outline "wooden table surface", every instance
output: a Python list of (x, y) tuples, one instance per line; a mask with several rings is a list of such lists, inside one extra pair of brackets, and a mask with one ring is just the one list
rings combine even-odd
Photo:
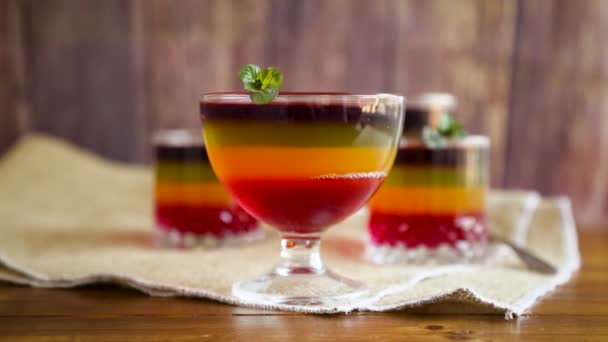
[(0, 283), (0, 340), (12, 341), (27, 340), (76, 340), (91, 341), (102, 340), (155, 341), (160, 340), (183, 341), (216, 340), (259, 340), (314, 339), (331, 341), (337, 338), (391, 340), (409, 337), (413, 340), (473, 340), (490, 341), (520, 337), (527, 340), (578, 341), (595, 340), (608, 341), (608, 229), (598, 229), (580, 234), (580, 246), (583, 258), (583, 268), (570, 282), (549, 295), (528, 314), (512, 321), (505, 321), (503, 315), (474, 315), (468, 314), (438, 315), (415, 311), (404, 311), (384, 313), (354, 313), (347, 315), (308, 315), (235, 307), (204, 300), (151, 298), (134, 291), (111, 286), (91, 286), (78, 289), (36, 289)]

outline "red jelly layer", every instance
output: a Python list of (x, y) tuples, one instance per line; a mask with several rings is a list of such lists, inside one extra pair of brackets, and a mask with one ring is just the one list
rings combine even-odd
[(302, 234), (319, 232), (341, 221), (353, 213), (367, 202), (383, 181), (383, 177), (337, 177), (335, 178), (320, 178), (289, 180), (246, 180), (230, 181), (225, 184), (242, 207), (259, 219), (275, 226), (281, 231)]
[(483, 213), (472, 213), (453, 215), (405, 215), (373, 213), (370, 218), (369, 229), (371, 239), (373, 244), (396, 246), (399, 242), (410, 248), (414, 248), (424, 246), (428, 248), (436, 248), (443, 243), (454, 247), (458, 241), (463, 241), (473, 243), (485, 241), (487, 237), (487, 230)]
[(160, 229), (169, 230), (176, 230), (182, 233), (191, 233), (199, 235), (210, 233), (220, 238), (229, 233), (236, 235), (253, 231), (258, 228), (257, 220), (236, 205), (229, 208), (220, 208), (204, 206), (164, 205), (157, 205), (156, 210), (156, 222)]

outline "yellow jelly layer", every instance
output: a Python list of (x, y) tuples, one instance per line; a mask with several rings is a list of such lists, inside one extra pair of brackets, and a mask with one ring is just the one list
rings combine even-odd
[(291, 179), (317, 177), (327, 175), (342, 175), (355, 173), (376, 172), (380, 171), (388, 173), (397, 149), (382, 147), (288, 147), (270, 146), (234, 146), (208, 145), (207, 150), (217, 176), (221, 179)]
[(370, 202), (371, 210), (378, 213), (411, 215), (426, 214), (433, 214), (437, 215), (461, 213), (464, 212), (480, 212), (485, 210), (486, 204), (486, 189), (482, 187), (388, 187), (382, 186), (374, 196)]
[(220, 183), (191, 183), (169, 182), (158, 182), (155, 187), (155, 196), (157, 204), (166, 205), (185, 205), (198, 206), (203, 205), (224, 207), (229, 205), (232, 201), (228, 192)]

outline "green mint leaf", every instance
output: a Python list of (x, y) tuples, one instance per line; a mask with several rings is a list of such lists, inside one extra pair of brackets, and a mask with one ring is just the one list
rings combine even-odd
[(451, 131), (451, 136), (454, 138), (464, 138), (467, 134), (462, 123), (457, 121), (454, 121)]
[(267, 91), (255, 91), (251, 93), (250, 97), (253, 102), (257, 104), (266, 104), (271, 102), (278, 94), (278, 90), (271, 90)]
[(251, 92), (256, 91), (258, 90), (254, 83), (253, 82), (251, 83), (245, 83), (244, 86), (244, 90)]
[(255, 82), (257, 74), (259, 74), (261, 70), (259, 66), (253, 64), (249, 64), (244, 66), (240, 69), (239, 76), (240, 80), (245, 84), (243, 85), (251, 84)]
[(239, 75), (240, 78), (243, 83), (243, 88), (250, 93), (250, 97), (253, 102), (257, 104), (266, 104), (271, 102), (278, 94), (283, 82), (283, 74), (275, 67), (269, 67), (263, 70), (256, 65), (248, 64), (241, 68)]
[(432, 148), (438, 148), (443, 147), (447, 144), (447, 140), (435, 129), (432, 128), (428, 126), (427, 126), (423, 128), (423, 140), (426, 146)]
[(269, 88), (273, 88), (280, 89), (283, 81), (283, 77), (280, 71), (275, 67), (268, 67), (262, 71), (259, 75), (259, 79), (261, 82), (261, 89), (263, 90)]
[(443, 113), (436, 127), (425, 126), (423, 130), (423, 141), (428, 147), (435, 148), (443, 147), (447, 145), (448, 139), (463, 139), (467, 134), (462, 123), (455, 119), (448, 113)]
[(450, 131), (454, 121), (451, 115), (447, 113), (443, 113), (440, 118), (436, 129), (440, 132), (449, 134)]

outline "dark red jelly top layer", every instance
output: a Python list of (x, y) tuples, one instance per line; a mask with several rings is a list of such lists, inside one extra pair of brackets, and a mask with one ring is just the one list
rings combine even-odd
[(421, 132), (424, 127), (428, 124), (430, 114), (428, 110), (423, 109), (406, 107), (403, 128), (404, 132), (407, 131), (419, 131)]
[(313, 122), (337, 122), (378, 126), (396, 125), (398, 118), (380, 113), (368, 112), (363, 112), (362, 108), (358, 106), (334, 103), (323, 104), (317, 103), (290, 102), (288, 103), (274, 102), (264, 105), (259, 105), (248, 102), (243, 103), (235, 102), (233, 103), (225, 102), (204, 101), (200, 103), (200, 112), (203, 119), (210, 120), (244, 120), (267, 121), (296, 122), (306, 121)]
[(208, 157), (206, 149), (202, 146), (156, 146), (155, 151), (156, 159), (159, 161), (179, 161), (183, 162), (192, 161), (200, 162), (201, 161), (207, 161)]
[(478, 148), (448, 147), (435, 149), (422, 146), (412, 146), (410, 147), (400, 148), (395, 160), (395, 165), (410, 165), (414, 166), (423, 165), (452, 166), (458, 166), (467, 164), (471, 161), (487, 159), (487, 154)]

